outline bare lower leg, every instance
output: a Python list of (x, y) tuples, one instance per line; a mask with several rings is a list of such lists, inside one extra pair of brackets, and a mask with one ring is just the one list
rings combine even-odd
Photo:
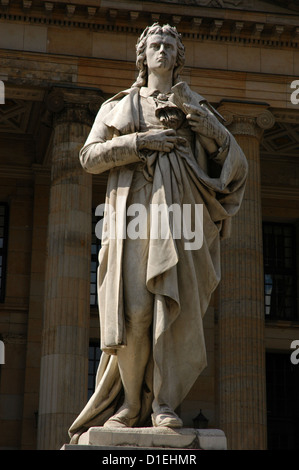
[(127, 327), (127, 345), (125, 348), (118, 350), (118, 359), (119, 369), (122, 380), (125, 395), (124, 402), (121, 408), (122, 416), (133, 418), (139, 415), (141, 403), (141, 390), (146, 366), (149, 358), (150, 350), (150, 339), (149, 330), (145, 331), (143, 328), (133, 327)]
[[(124, 391), (124, 402), (120, 410), (117, 411), (115, 417), (122, 418), (121, 421), (126, 422), (127, 417), (130, 419), (135, 417), (140, 413), (141, 401), (141, 394), (145, 371), (148, 361), (151, 347), (150, 334), (150, 328), (152, 323), (153, 313), (153, 295), (148, 290), (146, 286), (147, 269), (148, 247), (148, 239), (133, 239), (127, 238), (124, 243), (123, 260), (123, 272), (124, 311), (126, 322), (126, 347), (118, 350), (117, 355), (119, 369)], [(138, 201), (134, 201), (134, 194), (127, 204), (132, 204), (135, 202), (140, 202), (139, 197), (144, 197), (144, 206), (146, 207), (151, 194), (151, 187), (147, 190), (145, 186), (141, 192), (138, 192)], [(127, 425), (131, 426), (133, 425), (131, 420)]]

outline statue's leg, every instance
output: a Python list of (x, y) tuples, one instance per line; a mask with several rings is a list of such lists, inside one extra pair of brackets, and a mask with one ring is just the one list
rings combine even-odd
[(123, 404), (116, 414), (105, 423), (105, 427), (132, 427), (137, 423), (141, 405), (141, 390), (146, 366), (148, 362), (151, 346), (151, 342), (150, 327), (152, 323), (153, 311), (153, 295), (146, 289), (146, 272), (148, 248), (148, 240), (138, 239), (134, 240), (126, 239), (124, 243), (123, 266), (124, 302), (124, 309), (126, 321), (126, 346), (118, 350), (117, 354), (119, 369), (123, 384), (125, 397)]
[(173, 409), (166, 405), (156, 405), (156, 407), (154, 403), (153, 407), (155, 410), (152, 415), (152, 423), (154, 427), (162, 427), (179, 428), (183, 427), (183, 422), (179, 417), (174, 411)]

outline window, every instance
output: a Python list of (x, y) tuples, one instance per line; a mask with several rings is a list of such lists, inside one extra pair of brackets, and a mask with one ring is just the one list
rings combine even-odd
[(264, 271), (265, 307), (265, 315), (267, 319), (284, 320), (297, 320), (297, 291), (296, 286), (297, 282), (296, 271), (296, 236), (295, 227), (290, 224), (264, 223), (263, 228)]
[(299, 392), (299, 365), (292, 364), (289, 354), (266, 353), (266, 372), (267, 394), (267, 422), (268, 444), (268, 450), (294, 450), (299, 448), (299, 404), (298, 400)]
[(4, 302), (5, 294), (5, 288), (6, 262), (7, 254), (8, 232), (8, 205), (4, 203), (0, 203), (0, 302)]
[(101, 241), (96, 236), (95, 231), (95, 227), (98, 221), (94, 213), (95, 212), (93, 209), (92, 218), (92, 234), (91, 257), (91, 270), (90, 293), (90, 306), (97, 306), (97, 277), (98, 259), (98, 255), (101, 245)]
[(89, 346), (89, 352), (88, 373), (88, 398), (89, 400), (95, 390), (96, 374), (100, 359), (101, 354), (101, 350), (99, 345), (95, 342), (91, 342)]

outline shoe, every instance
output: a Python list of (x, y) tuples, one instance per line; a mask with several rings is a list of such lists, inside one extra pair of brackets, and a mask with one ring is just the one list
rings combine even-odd
[(123, 410), (121, 408), (117, 413), (110, 418), (104, 423), (103, 427), (108, 428), (130, 428), (137, 424), (139, 417), (139, 415), (136, 416), (132, 418), (130, 418), (124, 415), (122, 415)]
[(161, 407), (159, 411), (153, 413), (152, 416), (152, 423), (154, 427), (160, 427), (179, 428), (183, 427), (183, 422), (177, 415), (174, 411), (167, 407)]

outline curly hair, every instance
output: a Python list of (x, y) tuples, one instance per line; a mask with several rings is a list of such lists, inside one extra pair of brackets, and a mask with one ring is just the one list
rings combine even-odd
[(166, 34), (171, 36), (175, 38), (177, 43), (177, 56), (176, 65), (173, 71), (173, 84), (176, 84), (179, 80), (179, 74), (184, 66), (185, 60), (185, 48), (182, 42), (181, 37), (176, 28), (169, 25), (168, 24), (161, 26), (157, 23), (155, 23), (151, 26), (146, 28), (145, 29), (139, 38), (136, 45), (136, 52), (137, 56), (136, 61), (136, 65), (139, 72), (138, 76), (135, 82), (131, 87), (141, 87), (146, 85), (147, 81), (148, 72), (146, 64), (144, 63), (146, 58), (146, 50), (147, 40), (150, 35), (159, 34)]

